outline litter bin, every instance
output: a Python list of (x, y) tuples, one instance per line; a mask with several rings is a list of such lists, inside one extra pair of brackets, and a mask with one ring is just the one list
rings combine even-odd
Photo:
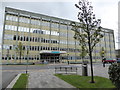
[(87, 67), (87, 63), (83, 63), (82, 66), (82, 76), (88, 76)]
[(68, 64), (69, 66), (69, 62), (68, 60)]

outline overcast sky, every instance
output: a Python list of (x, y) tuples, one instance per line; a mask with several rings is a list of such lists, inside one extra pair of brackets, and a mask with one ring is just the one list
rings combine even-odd
[[(78, 9), (73, 5), (77, 3), (78, 3), (79, 0), (15, 0), (17, 1), (13, 0), (3, 0), (2, 6), (4, 7), (6, 6), (20, 9), (29, 11), (43, 14), (51, 16), (53, 16), (66, 19), (77, 21), (77, 13)], [(95, 15), (96, 13), (96, 17), (100, 19), (101, 19), (102, 23), (101, 21), (101, 26), (105, 28), (113, 29), (115, 32), (115, 39), (117, 38), (118, 28), (118, 4), (119, 0), (89, 0), (92, 4), (94, 12)], [(116, 49), (117, 47), (117, 42), (116, 44)], [(9, 1), (11, 2), (8, 2)]]

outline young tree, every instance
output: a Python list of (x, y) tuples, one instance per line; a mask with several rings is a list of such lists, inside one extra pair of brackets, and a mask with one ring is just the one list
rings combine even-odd
[(21, 64), (21, 56), (24, 55), (23, 44), (20, 42), (19, 42), (17, 47), (16, 48), (16, 53), (20, 54), (19, 55), (20, 62)]
[(28, 57), (29, 51), (29, 47), (28, 45), (26, 53), (27, 55), (27, 60), (26, 71), (26, 75), (28, 71)]
[(92, 54), (93, 50), (96, 45), (100, 40), (103, 36), (101, 33), (102, 30), (100, 25), (101, 21), (100, 19), (96, 19), (95, 14), (93, 14), (93, 8), (90, 3), (91, 2), (89, 2), (86, 0), (80, 0), (78, 4), (75, 4), (75, 5), (79, 10), (78, 15), (78, 19), (80, 23), (79, 24), (74, 22), (71, 22), (73, 32), (74, 30), (75, 32), (74, 38), (80, 42), (80, 45), (84, 45), (85, 48), (88, 53), (90, 58), (91, 72), (91, 83), (94, 83), (93, 71), (92, 58)]
[(81, 45), (81, 51), (80, 55), (82, 58), (82, 63), (86, 62), (84, 60), (84, 59), (87, 54), (87, 52), (84, 46), (85, 45)]

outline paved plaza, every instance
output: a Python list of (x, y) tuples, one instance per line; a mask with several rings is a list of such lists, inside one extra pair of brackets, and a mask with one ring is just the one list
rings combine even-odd
[[(29, 74), (29, 79), (28, 88), (76, 88), (71, 85), (62, 80), (55, 76), (54, 77), (55, 71), (54, 69), (43, 69), (45, 70), (30, 71)], [(99, 76), (109, 78), (108, 71), (109, 64), (106, 65), (106, 67), (103, 67), (102, 64), (98, 64), (97, 66), (97, 64), (93, 66), (94, 70), (94, 76)], [(78, 65), (73, 65), (75, 66), (79, 66), (78, 69), (77, 73), (78, 75), (82, 75), (82, 65), (80, 64)], [(88, 73), (89, 77), (91, 75), (90, 70), (90, 65), (88, 65)]]
[(74, 88), (74, 87), (67, 83), (55, 76), (54, 75), (54, 70), (52, 69), (48, 69), (50, 70), (40, 70), (36, 72), (30, 72), (29, 80), (28, 87), (29, 88)]

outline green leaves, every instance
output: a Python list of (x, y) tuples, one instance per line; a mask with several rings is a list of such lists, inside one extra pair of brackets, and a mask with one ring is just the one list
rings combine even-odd
[(75, 3), (76, 8), (78, 8), (80, 7), (76, 4)]
[(112, 82), (117, 88), (120, 88), (120, 65), (118, 64), (113, 64), (109, 66), (109, 72), (108, 70), (109, 78)]
[[(79, 9), (78, 16), (77, 14), (78, 18), (78, 19), (80, 22), (79, 24), (75, 22), (71, 22), (72, 29), (70, 30), (73, 30), (75, 33), (74, 38), (73, 36), (74, 39), (79, 41), (80, 43), (81, 49), (82, 47), (82, 51), (81, 56), (82, 54), (82, 52), (84, 56), (85, 52), (89, 53), (92, 52), (97, 43), (99, 43), (101, 39), (102, 37), (103, 39), (103, 35), (101, 34), (102, 30), (102, 29), (101, 25), (100, 27), (101, 19), (96, 19), (95, 14), (93, 12), (93, 6), (90, 5), (92, 4), (85, 0), (80, 0), (78, 4), (75, 4), (75, 7)], [(90, 45), (90, 47), (87, 46)], [(90, 49), (92, 50), (89, 50)]]
[(87, 0), (79, 0), (78, 6), (76, 3), (75, 6), (79, 9), (78, 16), (79, 24), (74, 22), (71, 22), (72, 28), (73, 31), (75, 32), (74, 39), (78, 40), (82, 49), (81, 56), (85, 56), (87, 52), (88, 56), (89, 54), (91, 65), (91, 73), (92, 79), (91, 77), (91, 82), (94, 83), (93, 74), (92, 59), (92, 52), (97, 43), (99, 43), (102, 37), (103, 37), (101, 33), (102, 32), (101, 27), (100, 25), (101, 21), (100, 19), (96, 19), (95, 14), (93, 14), (93, 7), (91, 6), (91, 2), (90, 4)]
[(83, 59), (87, 54), (88, 53), (85, 46), (84, 45), (82, 46), (81, 44), (81, 51), (80, 55), (82, 58)]
[(19, 54), (24, 55), (24, 53), (23, 46), (21, 42), (19, 42), (17, 47), (16, 48), (16, 52)]
[(21, 42), (19, 42), (17, 47), (16, 48), (16, 53), (18, 53), (20, 58), (20, 64), (21, 62), (21, 56), (25, 55), (24, 54), (23, 45)]

